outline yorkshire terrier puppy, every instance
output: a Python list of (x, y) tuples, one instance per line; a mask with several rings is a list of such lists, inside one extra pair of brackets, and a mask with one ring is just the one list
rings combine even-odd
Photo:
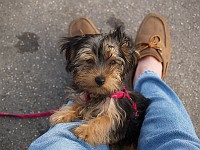
[(93, 145), (109, 144), (111, 149), (136, 149), (141, 126), (144, 119), (146, 109), (150, 101), (140, 94), (132, 91), (128, 91), (124, 85), (124, 78), (130, 69), (134, 69), (136, 59), (134, 56), (134, 46), (131, 38), (125, 34), (122, 27), (118, 27), (114, 32), (106, 34), (95, 34), (70, 37), (65, 37), (62, 41), (61, 50), (65, 52), (67, 63), (66, 70), (72, 73), (73, 77), (73, 85), (69, 91), (68, 89), (68, 99), (73, 100), (73, 104), (63, 106), (60, 110), (56, 111), (50, 118), (51, 125), (66, 122), (70, 122), (78, 120), (85, 120), (85, 122), (72, 130), (73, 133), (79, 138)]

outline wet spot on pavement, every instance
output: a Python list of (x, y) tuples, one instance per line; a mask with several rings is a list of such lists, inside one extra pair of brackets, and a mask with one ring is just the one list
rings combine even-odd
[(35, 34), (30, 32), (25, 32), (21, 34), (17, 36), (16, 36), (19, 40), (17, 44), (14, 46), (20, 50), (17, 52), (24, 54), (22, 53), (28, 52), (32, 53), (37, 51), (38, 50), (40, 46), (39, 47), (38, 41), (39, 37)]

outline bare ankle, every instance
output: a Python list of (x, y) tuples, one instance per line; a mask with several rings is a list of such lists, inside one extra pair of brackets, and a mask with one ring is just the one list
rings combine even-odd
[(134, 78), (134, 84), (140, 75), (141, 74), (145, 71), (152, 71), (156, 73), (160, 78), (162, 74), (162, 64), (155, 58), (151, 56), (147, 56), (143, 58), (139, 61), (136, 71)]

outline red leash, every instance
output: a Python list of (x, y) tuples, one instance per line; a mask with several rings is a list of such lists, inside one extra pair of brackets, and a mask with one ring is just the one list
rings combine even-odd
[(33, 118), (44, 117), (52, 115), (55, 111), (56, 110), (50, 110), (50, 111), (38, 113), (28, 114), (13, 114), (4, 112), (0, 112), (0, 117), (3, 116), (15, 117), (20, 118)]
[[(55, 111), (56, 110), (52, 110), (48, 111), (39, 113), (27, 114), (13, 114), (4, 112), (0, 112), (0, 117), (3, 116), (11, 117), (24, 118), (33, 118), (44, 117), (52, 115)], [(135, 116), (138, 116), (138, 112), (136, 104), (132, 101), (131, 100), (130, 96), (124, 85), (123, 87), (123, 91), (119, 91), (111, 95), (113, 96), (110, 97), (115, 98), (122, 98), (126, 97), (131, 101), (133, 109), (136, 111), (135, 114)], [(86, 102), (87, 102), (89, 97), (88, 96), (87, 94), (85, 98)]]

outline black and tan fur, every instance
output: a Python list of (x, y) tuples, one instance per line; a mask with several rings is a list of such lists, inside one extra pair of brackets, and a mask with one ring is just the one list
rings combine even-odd
[[(64, 106), (50, 117), (50, 121), (52, 125), (63, 122), (71, 122), (77, 120), (85, 120), (85, 122), (72, 130), (73, 133), (78, 137), (93, 145), (110, 144), (110, 149), (129, 149), (136, 148), (140, 129), (145, 115), (145, 111), (148, 105), (149, 101), (140, 94), (133, 92), (128, 92), (131, 96), (131, 101), (126, 98), (117, 99), (111, 98), (112, 94), (122, 89), (124, 78), (128, 71), (134, 67), (135, 63), (135, 59), (133, 53), (133, 43), (131, 38), (126, 35), (121, 26), (111, 33), (103, 34), (87, 35), (63, 38), (61, 48), (65, 53), (67, 64), (66, 70), (72, 73), (73, 77), (73, 86), (68, 91), (68, 98), (74, 100), (73, 104)], [(135, 116), (135, 111), (132, 107), (132, 101), (136, 103), (139, 112), (139, 116)], [(88, 101), (85, 100), (85, 96), (88, 96)]]

